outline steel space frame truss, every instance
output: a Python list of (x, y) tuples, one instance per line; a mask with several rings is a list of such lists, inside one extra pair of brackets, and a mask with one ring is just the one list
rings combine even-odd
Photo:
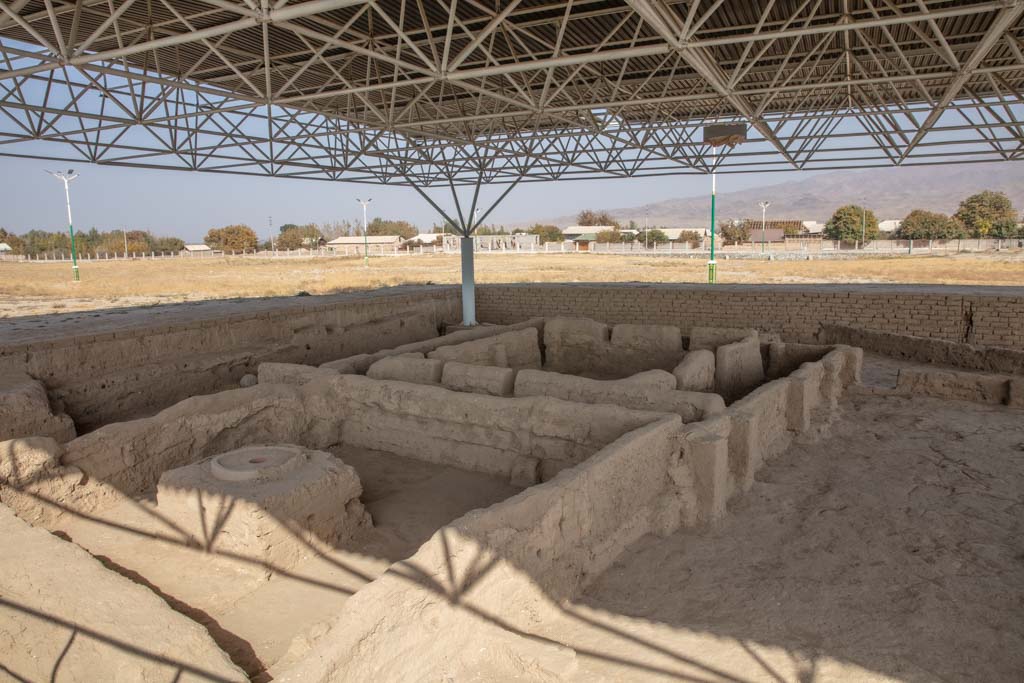
[[(428, 187), (695, 173), (771, 171), (1024, 159), (1024, 1), (984, 1), (864, 0), (740, 3), (718, 0), (506, 0), (501, 2), (470, 0), (190, 0), (0, 0), (0, 155), (53, 158), (102, 164)], [(708, 121), (747, 121), (752, 141), (718, 157), (700, 142), (700, 127)], [(755, 7), (744, 25), (727, 11), (738, 5)]]

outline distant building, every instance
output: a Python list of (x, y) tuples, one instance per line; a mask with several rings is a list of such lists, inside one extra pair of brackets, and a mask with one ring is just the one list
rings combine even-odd
[(902, 222), (901, 220), (889, 219), (890, 220), (879, 221), (878, 228), (880, 232), (888, 233), (892, 233), (898, 230)]
[[(671, 228), (659, 227), (653, 227), (649, 229), (653, 231), (657, 230), (665, 234), (671, 242), (679, 242), (684, 233), (696, 233), (698, 239), (702, 239), (709, 233), (709, 228), (704, 227)], [(643, 232), (641, 231), (636, 239), (643, 242)]]
[[(535, 249), (539, 242), (539, 235), (527, 233), (517, 233), (513, 234), (501, 233), (493, 235), (473, 235), (474, 249), (478, 251), (519, 251)], [(460, 249), (461, 235), (449, 234), (444, 234), (444, 248), (450, 251)]]
[(825, 228), (825, 224), (815, 221), (803, 221), (802, 224), (804, 230), (807, 234), (814, 235), (819, 235), (823, 233)]
[(570, 226), (562, 230), (563, 234), (568, 241), (575, 241), (580, 236), (593, 233), (594, 234), (604, 231), (614, 230), (615, 226), (609, 225), (604, 226)]
[(5, 253), (9, 253), (13, 251), (12, 247), (6, 243), (0, 241), (0, 254)]
[(211, 247), (205, 244), (186, 244), (181, 251), (188, 254), (195, 254), (210, 253), (214, 251)]
[(326, 239), (322, 237), (305, 237), (302, 241), (303, 248), (322, 248), (326, 247), (327, 243)]
[(785, 241), (785, 233), (784, 229), (778, 228), (767, 228), (763, 231), (760, 229), (752, 229), (750, 232), (750, 241), (753, 243), (759, 243), (764, 242), (769, 243)]
[(414, 247), (422, 245), (431, 245), (441, 243), (445, 235), (444, 233), (421, 233), (403, 242), (403, 246), (408, 247)]
[(365, 236), (359, 235), (357, 236), (343, 236), (333, 239), (326, 243), (326, 248), (334, 248), (350, 246), (361, 246), (365, 244), (377, 246), (398, 246), (402, 239), (397, 235), (383, 235)]

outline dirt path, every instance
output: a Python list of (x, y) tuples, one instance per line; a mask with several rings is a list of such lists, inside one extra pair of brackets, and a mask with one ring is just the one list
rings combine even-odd
[(1024, 411), (959, 402), (874, 395), (864, 392), (845, 400), (845, 413), (825, 442), (796, 446), (762, 471), (754, 488), (716, 529), (641, 539), (543, 634), (577, 649), (579, 662), (576, 680), (801, 681), (1021, 681), (1024, 668)]

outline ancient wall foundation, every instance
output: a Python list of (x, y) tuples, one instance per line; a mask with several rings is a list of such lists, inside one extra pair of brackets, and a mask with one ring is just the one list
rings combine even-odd
[(610, 324), (645, 324), (676, 325), (686, 334), (695, 326), (743, 327), (780, 333), (784, 341), (815, 343), (822, 325), (836, 324), (856, 326), (863, 329), (1012, 349), (1024, 349), (1024, 289), (893, 285), (790, 285), (584, 284), (535, 284), (482, 285), (477, 288), (477, 313), (482, 320), (498, 323), (521, 320), (529, 316), (560, 316), (592, 318)]
[(96, 326), (97, 333), (75, 334), (76, 327), (61, 328), (42, 337), (32, 332), (20, 333), (0, 346), (0, 373), (26, 373), (44, 384), (52, 402), (58, 402), (82, 432), (113, 421), (151, 414), (184, 398), (237, 386), (244, 374), (255, 374), (259, 363), (269, 361), (316, 364), (359, 353), (377, 351), (384, 339), (394, 346), (437, 336), (441, 327), (459, 317), (459, 294), (454, 287), (417, 287), (375, 292), (280, 300), (276, 307), (225, 315), (222, 302), (219, 316), (204, 316), (201, 303), (191, 320), (167, 313), (168, 322), (161, 322), (161, 313), (155, 313), (144, 323), (122, 327)]

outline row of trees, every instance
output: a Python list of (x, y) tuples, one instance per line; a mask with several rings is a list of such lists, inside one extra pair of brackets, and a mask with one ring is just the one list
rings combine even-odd
[[(122, 230), (102, 231), (92, 229), (75, 233), (75, 245), (77, 253), (108, 253), (112, 254), (173, 251), (180, 251), (184, 245), (183, 240), (175, 237), (157, 237), (147, 231), (137, 230)], [(0, 241), (9, 245), (14, 254), (37, 256), (43, 254), (57, 252), (70, 253), (71, 249), (70, 235), (67, 231), (53, 232), (33, 229), (19, 236), (0, 227)]]
[[(903, 220), (895, 235), (898, 239), (915, 239), (1014, 238), (1024, 237), (1024, 230), (1018, 222), (1018, 214), (1009, 198), (1002, 192), (984, 191), (964, 199), (953, 216), (921, 209), (912, 210)], [(838, 208), (826, 225), (824, 234), (828, 239), (850, 241), (875, 239), (879, 236), (878, 221), (871, 209), (857, 205), (848, 205)]]

